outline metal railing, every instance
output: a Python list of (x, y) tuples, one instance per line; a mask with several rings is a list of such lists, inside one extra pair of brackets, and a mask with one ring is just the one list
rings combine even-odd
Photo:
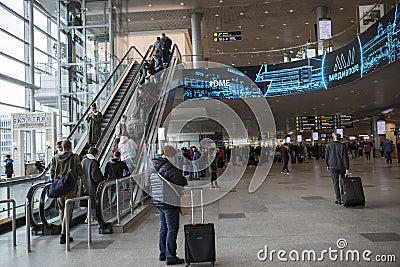
[[(50, 178), (46, 176), (46, 171), (43, 172), (37, 175), (33, 175), (21, 177), (15, 177), (6, 181), (0, 182), (0, 190), (6, 190), (6, 199), (11, 199), (11, 195), (14, 200), (15, 200), (16, 204), (16, 209), (23, 208), (24, 206), (25, 192), (21, 190), (21, 186), (27, 186), (27, 190), (36, 182), (41, 180), (45, 181)], [(7, 208), (0, 211), (0, 214), (7, 211), (7, 217), (11, 217), (11, 212), (10, 203), (7, 203)]]
[(13, 207), (12, 208), (13, 212), (12, 217), (12, 223), (13, 241), (13, 246), (14, 246), (18, 245), (16, 243), (16, 203), (14, 199), (6, 199), (4, 200), (0, 200), (0, 204), (3, 203), (12, 203)]
[(64, 212), (65, 220), (65, 227), (66, 233), (65, 231), (66, 241), (66, 251), (70, 251), (69, 229), (69, 222), (70, 218), (68, 210), (69, 206), (70, 205), (76, 201), (83, 200), (87, 200), (88, 202), (87, 223), (88, 221), (88, 245), (90, 245), (92, 241), (91, 232), (91, 197), (89, 196), (81, 196), (83, 197), (79, 197), (70, 199), (66, 199)]
[(31, 234), (30, 230), (31, 226), (31, 204), (29, 198), (26, 198), (25, 205), (26, 226), (26, 235), (27, 251), (28, 253), (31, 252)]

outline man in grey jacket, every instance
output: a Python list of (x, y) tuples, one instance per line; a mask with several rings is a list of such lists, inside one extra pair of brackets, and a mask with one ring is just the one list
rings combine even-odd
[(349, 174), (349, 161), (347, 149), (345, 145), (340, 142), (341, 137), (340, 134), (335, 134), (334, 132), (333, 137), (334, 141), (327, 147), (326, 151), (325, 162), (326, 160), (327, 170), (331, 172), (332, 181), (334, 186), (334, 190), (336, 195), (336, 199), (335, 204), (342, 204), (341, 195), (342, 190), (339, 187), (339, 174), (343, 178)]

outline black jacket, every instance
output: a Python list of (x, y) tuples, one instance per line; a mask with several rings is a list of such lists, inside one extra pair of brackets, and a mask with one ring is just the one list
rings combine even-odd
[(124, 177), (124, 170), (129, 173), (129, 169), (125, 162), (121, 161), (117, 159), (113, 158), (111, 161), (106, 164), (104, 176), (105, 180), (114, 179)]
[[(182, 175), (182, 171), (169, 162), (167, 158), (152, 159), (153, 171), (150, 177), (153, 201), (153, 204), (157, 207), (168, 208), (172, 208), (176, 206), (180, 203), (180, 195), (182, 192), (178, 186), (182, 186), (182, 187), (187, 185), (187, 181)], [(160, 179), (159, 175), (172, 184), (179, 185), (174, 187), (177, 193), (173, 190), (171, 186), (161, 178)], [(178, 197), (177, 192), (179, 195)]]
[(336, 141), (335, 141), (329, 145), (326, 150), (326, 154), (325, 158), (326, 164), (328, 168), (345, 170), (349, 170), (349, 160), (346, 146), (340, 142)]
[(104, 180), (104, 177), (100, 169), (99, 163), (98, 160), (89, 158), (85, 155), (82, 161), (82, 164), (88, 186), (88, 194), (91, 198), (91, 204), (93, 209), (95, 206), (95, 199), (97, 188), (100, 183), (100, 182)]

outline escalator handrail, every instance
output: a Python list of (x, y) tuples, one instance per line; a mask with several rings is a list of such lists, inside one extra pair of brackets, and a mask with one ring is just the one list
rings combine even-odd
[(32, 207), (34, 203), (33, 204), (33, 199), (35, 194), (40, 188), (44, 188), (45, 186), (49, 184), (49, 182), (47, 181), (43, 181), (45, 182), (38, 183), (30, 187), (30, 189), (28, 190), (26, 198), (27, 198), (30, 204), (29, 211), (27, 212), (30, 212), (30, 221), (31, 227), (33, 227), (35, 229), (39, 229), (40, 227), (41, 226), (37, 224), (32, 213), (33, 211)]
[(101, 89), (100, 90), (97, 94), (84, 113), (75, 125), (68, 136), (67, 139), (70, 139), (78, 128), (79, 126), (86, 117), (90, 110), (90, 106), (95, 103), (98, 99), (99, 97), (105, 89), (110, 81), (114, 76), (114, 75), (119, 68), (122, 64), (131, 51), (134, 50), (143, 58), (142, 54), (139, 52), (135, 46), (131, 46), (128, 51), (117, 66), (112, 73), (108, 78)]
[[(122, 112), (120, 112), (121, 107), (124, 101), (120, 101), (117, 106), (114, 113), (110, 119), (101, 136), (96, 146), (101, 149), (101, 155), (104, 155), (106, 149), (106, 145), (103, 144), (106, 143), (110, 141), (110, 136), (106, 139), (108, 140), (103, 140), (105, 139), (110, 128), (116, 120), (118, 124), (118, 122), (122, 116), (124, 111), (126, 110), (126, 106), (122, 108)], [(140, 70), (149, 55), (151, 55), (154, 50), (154, 49), (153, 45), (150, 45), (145, 55), (140, 63), (140, 66), (136, 71), (133, 78), (128, 85), (127, 89), (122, 97), (122, 99), (126, 99), (127, 94), (130, 93), (133, 95), (136, 90), (130, 92), (129, 88), (130, 88), (138, 75), (139, 73), (140, 75)], [(117, 114), (119, 114), (120, 115), (116, 118)], [(129, 103), (128, 101), (127, 104)]]
[(33, 175), (29, 177), (30, 176), (27, 176), (15, 177), (10, 180), (0, 182), (0, 187), (4, 187), (9, 186), (30, 182), (41, 179), (42, 178), (46, 175), (47, 171), (47, 169), (41, 172), (41, 173), (34, 176)]

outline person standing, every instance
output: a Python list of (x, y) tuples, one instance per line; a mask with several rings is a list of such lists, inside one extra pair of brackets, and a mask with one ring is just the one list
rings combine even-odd
[(92, 219), (94, 223), (97, 221), (96, 216), (96, 193), (98, 185), (105, 179), (100, 169), (100, 164), (96, 157), (98, 154), (98, 149), (94, 147), (90, 147), (87, 154), (84, 157), (82, 161), (83, 171), (84, 169), (85, 176), (89, 180), (87, 181), (88, 187), (88, 194), (91, 199), (91, 209)]
[(122, 136), (129, 136), (128, 134), (127, 127), (126, 123), (127, 117), (126, 115), (122, 115), (121, 119), (120, 120), (116, 126), (115, 134), (116, 132), (116, 137), (119, 138)]
[(218, 172), (217, 159), (216, 154), (214, 149), (210, 149), (208, 162), (212, 162), (211, 163), (209, 167), (209, 170), (211, 174), (211, 188), (219, 188), (219, 186), (217, 182), (217, 170)]
[(387, 139), (385, 143), (383, 145), (383, 149), (384, 155), (386, 159), (386, 163), (392, 163), (391, 153), (393, 152), (394, 148), (393, 141)]
[(288, 168), (289, 156), (288, 144), (286, 142), (280, 149), (281, 153), (281, 157), (283, 164), (283, 165), (282, 169), (281, 174), (290, 174), (290, 172)]
[(397, 151), (398, 163), (400, 163), (400, 143), (399, 141), (396, 145), (397, 147)]
[(5, 165), (4, 165), (6, 177), (9, 178), (11, 178), (13, 174), (13, 160), (12, 160), (10, 155), (6, 155), (4, 158)]
[(341, 195), (342, 191), (339, 185), (339, 174), (343, 180), (349, 173), (349, 159), (347, 149), (345, 145), (340, 142), (341, 137), (340, 134), (334, 133), (333, 132), (332, 136), (334, 140), (327, 148), (325, 158), (327, 169), (331, 174), (334, 190), (336, 197), (335, 203), (340, 205), (342, 202)]
[(118, 151), (116, 151), (113, 158), (112, 157), (111, 161), (107, 162), (105, 169), (104, 178), (107, 180), (115, 179), (123, 177), (125, 173), (129, 173), (129, 169), (127, 165), (124, 161), (121, 161), (121, 153)]
[[(182, 187), (187, 185), (187, 181), (178, 168), (173, 165), (170, 161), (177, 153), (176, 149), (171, 146), (165, 146), (162, 150), (161, 157), (152, 159), (153, 172), (150, 177), (153, 200), (154, 207), (158, 208), (160, 220), (159, 243), (159, 261), (166, 261), (167, 265), (174, 265), (184, 263), (184, 260), (177, 257), (177, 242), (176, 242), (179, 229), (180, 203), (179, 188), (176, 189), (171, 186), (180, 186)], [(164, 181), (165, 179), (168, 183)]]
[[(52, 180), (57, 179), (59, 175), (67, 174), (70, 170), (72, 164), (73, 166), (71, 173), (75, 181), (75, 186), (70, 192), (56, 199), (59, 207), (59, 213), (61, 228), (60, 244), (66, 244), (65, 223), (65, 216), (64, 211), (65, 207), (65, 203), (67, 199), (75, 198), (77, 193), (77, 183), (79, 178), (81, 179), (84, 191), (86, 191), (88, 187), (81, 162), (78, 155), (73, 154), (70, 140), (65, 140), (62, 142), (63, 152), (56, 155), (52, 160), (50, 170), (50, 176)], [(70, 221), (72, 217), (72, 213), (74, 205), (70, 205), (68, 211)], [(73, 237), (69, 237), (69, 241), (73, 241)], [(73, 161), (73, 164), (70, 162)]]
[(166, 65), (169, 61), (170, 50), (172, 46), (172, 40), (168, 37), (167, 37), (165, 33), (162, 33), (162, 36), (160, 40), (161, 41), (162, 55), (162, 63)]
[(87, 118), (88, 126), (88, 142), (90, 146), (95, 147), (97, 143), (100, 138), (101, 133), (102, 113), (97, 110), (97, 106), (95, 102), (91, 105), (91, 109)]

